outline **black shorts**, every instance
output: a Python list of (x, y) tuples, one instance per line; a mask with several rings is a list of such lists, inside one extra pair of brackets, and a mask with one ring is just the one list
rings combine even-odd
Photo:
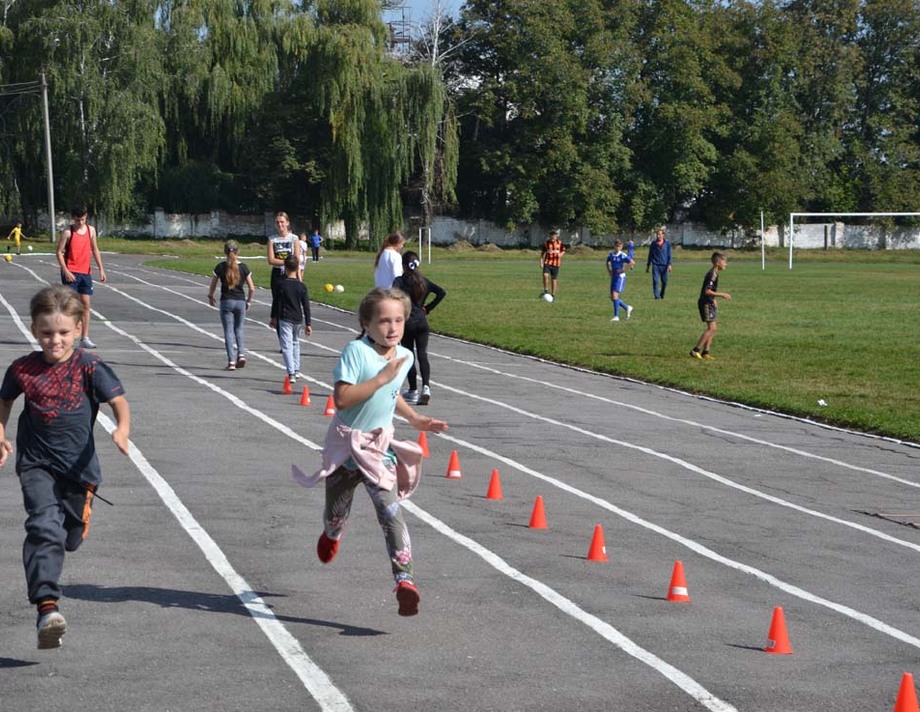
[(715, 322), (717, 319), (717, 307), (715, 301), (703, 300), (698, 300), (698, 307), (701, 319), (705, 323)]
[(558, 266), (543, 265), (543, 273), (548, 274), (554, 279), (558, 278), (559, 268)]

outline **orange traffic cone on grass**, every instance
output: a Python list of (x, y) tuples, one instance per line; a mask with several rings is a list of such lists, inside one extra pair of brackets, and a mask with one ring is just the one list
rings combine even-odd
[(767, 643), (764, 649), (767, 652), (773, 654), (792, 654), (792, 650), (789, 642), (784, 615), (782, 607), (776, 606), (774, 610), (769, 630)]
[(282, 394), (287, 395), (291, 395), (293, 393), (289, 375), (285, 375), (282, 390)]
[(418, 440), (418, 444), (422, 450), (422, 454), (424, 458), (430, 458), (430, 454), (427, 437), (425, 431), (421, 431)]
[(334, 416), (336, 412), (335, 408), (333, 395), (329, 395), (326, 403), (324, 412), (324, 416)]
[(904, 672), (893, 712), (919, 712), (916, 692), (912, 674)]
[(684, 602), (689, 603), (690, 599), (682, 562), (679, 560), (675, 562), (669, 587), (667, 596), (667, 600), (673, 602)]
[(487, 493), (486, 498), (492, 500), (502, 500), (503, 496), (498, 469), (493, 469)]
[(301, 406), (307, 406), (312, 405), (310, 398), (310, 395), (308, 386), (304, 386), (302, 392), (300, 403)]
[(462, 473), (460, 467), (457, 450), (453, 450), (450, 456), (449, 463), (446, 475), (447, 478), (458, 479), (462, 477)]
[(538, 495), (535, 501), (529, 525), (529, 528), (534, 529), (548, 529), (545, 515), (543, 497)]
[(608, 561), (605, 542), (603, 532), (601, 525), (596, 525), (594, 531), (592, 541), (587, 556), (587, 561), (595, 561), (604, 562)]

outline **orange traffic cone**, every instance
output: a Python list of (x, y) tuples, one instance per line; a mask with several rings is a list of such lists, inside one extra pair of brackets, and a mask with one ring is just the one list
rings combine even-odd
[(594, 531), (592, 541), (587, 556), (587, 561), (595, 561), (604, 562), (608, 561), (605, 542), (603, 532), (601, 525), (596, 525)]
[(486, 498), (492, 500), (502, 500), (503, 496), (498, 469), (493, 469), (492, 472), (490, 482), (487, 493)]
[(543, 497), (538, 495), (536, 498), (529, 525), (529, 528), (534, 529), (548, 529), (544, 509)]
[(287, 395), (291, 395), (293, 393), (289, 375), (285, 375), (283, 383), (282, 394)]
[(915, 687), (912, 674), (904, 672), (893, 712), (918, 712), (918, 704)]
[(690, 599), (682, 562), (679, 560), (675, 562), (666, 600), (673, 602), (684, 602), (689, 603)]
[(324, 416), (334, 416), (336, 412), (335, 408), (333, 395), (329, 395), (326, 403), (324, 412)]
[(302, 392), (300, 403), (301, 406), (307, 406), (312, 405), (310, 398), (310, 395), (308, 386), (304, 386)]
[(423, 456), (425, 458), (430, 458), (430, 453), (428, 445), (427, 437), (425, 431), (421, 431), (419, 435), (418, 441), (418, 445), (421, 447)]
[(446, 475), (447, 478), (458, 479), (462, 477), (462, 473), (460, 467), (457, 450), (453, 450), (450, 456), (449, 463)]
[(782, 607), (776, 606), (774, 610), (771, 623), (769, 630), (767, 644), (764, 649), (767, 652), (773, 654), (792, 654), (792, 650), (789, 642), (784, 615)]

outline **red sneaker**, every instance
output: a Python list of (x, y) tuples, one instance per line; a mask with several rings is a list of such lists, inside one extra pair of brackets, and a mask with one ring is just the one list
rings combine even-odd
[(332, 540), (326, 536), (324, 531), (317, 542), (317, 556), (322, 563), (327, 564), (331, 562), (336, 556), (339, 546), (339, 540)]
[(420, 600), (420, 595), (416, 586), (410, 581), (404, 580), (399, 582), (395, 590), (397, 600), (399, 604), (398, 614), (401, 616), (413, 616), (417, 614)]

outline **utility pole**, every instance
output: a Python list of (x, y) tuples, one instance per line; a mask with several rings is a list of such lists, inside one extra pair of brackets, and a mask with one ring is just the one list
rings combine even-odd
[(48, 94), (48, 86), (44, 66), (40, 70), (40, 77), (42, 104), (44, 124), (44, 136), (47, 170), (47, 185), (51, 243), (56, 243), (55, 207), (54, 198), (53, 175)]

